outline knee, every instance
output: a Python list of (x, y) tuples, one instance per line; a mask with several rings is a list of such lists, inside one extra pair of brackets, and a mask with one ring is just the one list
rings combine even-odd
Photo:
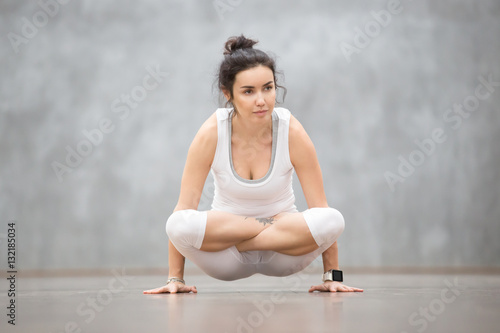
[(190, 216), (196, 212), (193, 210), (180, 210), (171, 214), (166, 223), (166, 232), (170, 240), (175, 243), (185, 238), (190, 232), (189, 222)]
[(343, 215), (336, 209), (329, 207), (328, 208), (324, 208), (325, 210), (325, 222), (328, 226), (328, 233), (333, 237), (338, 238), (344, 230), (345, 226), (345, 221)]
[(341, 234), (343, 232), (345, 225), (343, 215), (337, 210), (330, 207), (315, 207), (302, 212), (311, 233), (318, 246), (322, 246), (326, 244), (333, 244)]

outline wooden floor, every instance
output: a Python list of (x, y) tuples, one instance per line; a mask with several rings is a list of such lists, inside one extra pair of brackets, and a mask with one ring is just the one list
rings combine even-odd
[(8, 324), (7, 307), (10, 300), (3, 287), (0, 304), (3, 310), (0, 332), (43, 332), (49, 333), (72, 332), (218, 332), (382, 332), (386, 333), (419, 332), (498, 332), (500, 325), (500, 275), (490, 274), (383, 274), (363, 273), (345, 274), (345, 284), (366, 289), (363, 293), (308, 293), (307, 289), (320, 280), (317, 274), (300, 273), (289, 277), (279, 278), (256, 275), (247, 279), (231, 282), (218, 281), (202, 274), (187, 276), (188, 282), (197, 286), (199, 294), (157, 295), (143, 295), (142, 291), (162, 284), (166, 280), (164, 275), (130, 275), (123, 271), (116, 270), (113, 274), (105, 276), (42, 277), (16, 278), (15, 326)]

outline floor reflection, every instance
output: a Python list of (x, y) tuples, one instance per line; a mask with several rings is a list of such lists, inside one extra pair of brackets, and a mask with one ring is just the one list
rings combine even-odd
[(275, 291), (254, 292), (208, 293), (168, 295), (167, 308), (169, 332), (193, 332), (209, 330), (215, 332), (231, 332), (246, 333), (263, 331), (276, 332), (284, 331), (289, 332), (307, 332), (312, 329), (331, 332), (342, 331), (342, 316), (343, 294), (294, 292), (283, 290), (273, 290)]

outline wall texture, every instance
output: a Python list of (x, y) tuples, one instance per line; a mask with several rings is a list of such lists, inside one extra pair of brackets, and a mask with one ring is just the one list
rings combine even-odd
[[(169, 0), (126, 1), (54, 0), (28, 1), (4, 0), (0, 4), (0, 246), (5, 254), (7, 222), (16, 221), (19, 267), (27, 269), (134, 267), (167, 267), (167, 240), (163, 225), (176, 204), (187, 149), (198, 128), (218, 107), (218, 97), (212, 86), (224, 43), (229, 36), (242, 34), (259, 39), (259, 48), (276, 54), (288, 91), (284, 104), (301, 121), (316, 145), (330, 206), (338, 208), (346, 217), (346, 230), (339, 241), (341, 266), (500, 266), (500, 40), (500, 1), (486, 1), (357, 1)], [(212, 186), (208, 179), (199, 209), (210, 209)], [(297, 178), (294, 184), (299, 210), (307, 209)]]

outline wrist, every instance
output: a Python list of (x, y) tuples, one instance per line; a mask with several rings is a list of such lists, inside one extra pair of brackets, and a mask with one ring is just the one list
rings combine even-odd
[(185, 284), (185, 283), (184, 279), (177, 277), (169, 277), (166, 284), (168, 284), (174, 282), (179, 282), (183, 284)]
[(322, 280), (324, 281), (322, 282), (332, 281), (343, 282), (343, 273), (341, 270), (331, 269), (323, 273)]

